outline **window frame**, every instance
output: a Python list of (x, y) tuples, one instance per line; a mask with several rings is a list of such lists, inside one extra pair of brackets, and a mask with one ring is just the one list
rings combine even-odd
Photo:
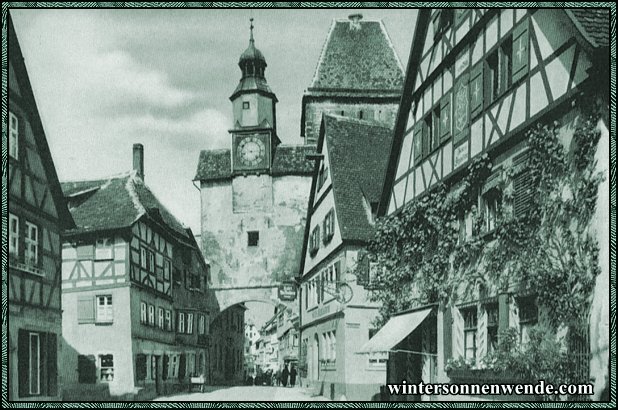
[(13, 112), (9, 110), (8, 123), (8, 136), (7, 140), (8, 146), (8, 157), (19, 161), (20, 132), (19, 131), (20, 125), (20, 121), (18, 116)]
[(140, 323), (144, 324), (148, 324), (148, 306), (146, 302), (142, 301), (140, 303)]
[[(19, 216), (16, 215), (9, 212), (8, 228), (9, 240), (8, 249), (9, 255), (11, 255), (19, 261)], [(13, 227), (15, 228), (13, 231)]]
[[(24, 240), (25, 244), (24, 249), (24, 263), (29, 266), (34, 267), (39, 267), (39, 229), (37, 225), (30, 221), (26, 221), (26, 234)], [(34, 240), (31, 236), (33, 228), (34, 229), (35, 235)], [(34, 247), (34, 256), (32, 259), (32, 253), (31, 246)]]
[[(478, 335), (478, 311), (477, 306), (466, 308), (462, 308), (461, 313), (463, 318), (464, 324), (463, 328), (464, 332), (464, 358), (476, 360), (476, 356), (478, 349), (477, 337)], [(472, 347), (468, 347), (468, 336), (470, 333), (473, 337), (472, 338)], [(471, 348), (472, 352), (472, 356), (468, 358), (468, 352)]]
[[(113, 323), (114, 316), (113, 311), (113, 294), (106, 294), (104, 295), (96, 295), (96, 304), (95, 319), (95, 323), (100, 324), (104, 324)], [(100, 302), (103, 301), (103, 304)]]
[(186, 329), (186, 333), (189, 334), (193, 334), (193, 317), (194, 317), (193, 313), (187, 313)]
[(250, 247), (258, 247), (259, 245), (259, 231), (253, 230), (255, 231), (247, 231), (247, 246)]
[[(98, 378), (101, 383), (109, 383), (114, 381), (114, 354), (98, 354), (99, 362), (99, 378)], [(111, 360), (111, 366), (103, 366), (104, 357)], [(106, 370), (106, 379), (103, 379), (104, 375), (104, 370)], [(108, 379), (111, 374), (111, 380)]]
[[(41, 395), (41, 369), (43, 362), (41, 356), (41, 334), (37, 332), (29, 332), (28, 337), (28, 361), (29, 359), (28, 368), (28, 389), (29, 395)], [(33, 391), (33, 369), (34, 371), (33, 362), (33, 344), (32, 346), (33, 337), (37, 338), (36, 339), (36, 391)]]
[(148, 325), (150, 326), (154, 326), (156, 325), (155, 312), (155, 306), (151, 304), (148, 304)]
[(165, 326), (164, 317), (164, 310), (162, 307), (158, 307), (157, 310), (157, 325), (159, 329), (164, 330)]

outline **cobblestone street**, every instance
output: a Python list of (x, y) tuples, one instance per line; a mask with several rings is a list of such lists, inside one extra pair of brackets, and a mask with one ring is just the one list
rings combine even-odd
[(157, 398), (155, 401), (173, 402), (196, 401), (223, 401), (255, 402), (278, 401), (305, 402), (308, 401), (331, 401), (323, 396), (315, 396), (304, 388), (297, 387), (293, 388), (270, 386), (236, 386), (232, 387), (222, 386), (207, 386), (204, 393), (195, 392)]

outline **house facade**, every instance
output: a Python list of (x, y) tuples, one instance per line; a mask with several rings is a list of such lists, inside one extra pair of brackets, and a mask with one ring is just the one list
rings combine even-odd
[(207, 373), (208, 337), (210, 314), (207, 277), (208, 270), (193, 236), (157, 199), (144, 183), (143, 146), (135, 143), (133, 150), (134, 170), (121, 175), (93, 181), (63, 182), (63, 190), (76, 224), (75, 228), (64, 232), (62, 251), (62, 291), (64, 343), (62, 357), (62, 373), (65, 379), (64, 398), (77, 400), (85, 394), (98, 400), (115, 399), (145, 399), (172, 392), (187, 384), (191, 375)]
[(7, 317), (3, 324), (3, 339), (6, 335), (7, 359), (8, 401), (51, 401), (60, 400), (62, 379), (58, 371), (59, 359), (62, 343), (62, 311), (60, 281), (61, 275), (61, 231), (73, 227), (73, 222), (62, 193), (31, 86), (19, 43), (9, 13), (7, 24), (9, 53), (8, 62), (8, 110), (7, 141), (2, 143), (9, 148), (6, 163), (9, 178), (3, 176), (3, 186), (6, 186), (8, 197), (7, 231), (8, 247)]
[[(608, 73), (607, 68), (609, 11), (601, 9), (434, 9), (420, 11), (408, 68), (400, 113), (395, 128), (394, 143), (379, 210), (379, 214), (395, 217), (420, 211), (422, 202), (444, 189), (445, 203), (461, 203), (452, 220), (442, 220), (441, 226), (453, 226), (455, 240), (437, 236), (435, 243), (453, 247), (444, 271), (433, 273), (444, 280), (465, 272), (462, 278), (479, 273), (479, 281), (473, 287), (455, 286), (449, 298), (424, 298), (424, 302), (436, 302), (391, 317), (389, 324), (408, 319), (408, 332), (397, 338), (383, 338), (369, 347), (386, 351), (393, 349), (418, 353), (396, 357), (391, 353), (391, 382), (409, 381), (440, 382), (461, 380), (448, 370), (458, 363), (471, 370), (482, 369), (485, 358), (499, 346), (503, 331), (514, 328), (519, 344), (525, 346), (535, 325), (545, 323), (552, 313), (545, 303), (555, 295), (541, 296), (548, 289), (529, 289), (522, 281), (487, 279), (481, 273), (493, 269), (489, 263), (491, 251), (501, 246), (501, 233), (514, 221), (530, 220), (533, 205), (545, 199), (534, 197), (535, 173), (544, 161), (534, 161), (542, 132), (559, 142), (553, 153), (567, 164), (575, 158), (577, 150), (595, 137), (579, 139), (592, 105), (600, 107), (591, 134), (599, 138), (597, 151), (602, 152), (608, 148)], [(597, 337), (608, 341), (607, 293), (597, 291), (589, 311), (581, 311), (590, 328), (575, 330), (567, 326), (558, 329), (566, 338), (568, 355), (580, 358), (576, 371), (579, 382), (594, 380), (597, 395), (607, 382), (608, 348), (594, 341)], [(599, 184), (596, 213), (580, 230), (595, 240), (602, 252), (607, 243), (606, 231), (597, 221), (608, 222), (601, 208), (608, 182), (606, 178)], [(483, 248), (481, 254), (464, 263), (455, 258), (472, 242)], [(525, 261), (516, 252), (503, 256), (518, 261), (497, 270), (497, 276), (503, 278)], [(602, 159), (590, 166), (590, 173), (607, 175), (607, 161)], [(609, 267), (599, 258), (597, 283), (606, 281)], [(410, 293), (426, 291), (420, 278), (409, 286)], [(559, 182), (571, 179), (579, 170), (567, 167)], [(578, 223), (578, 216), (570, 214), (572, 224)], [(573, 233), (575, 243), (583, 236)], [(570, 192), (561, 198), (568, 203)], [(550, 259), (557, 254), (547, 250)], [(431, 399), (418, 396), (409, 399)]]
[(359, 350), (375, 332), (373, 321), (377, 315), (379, 305), (369, 300), (369, 293), (363, 286), (370, 286), (368, 264), (365, 277), (358, 277), (352, 273), (360, 265), (365, 264), (364, 247), (371, 237), (393, 130), (380, 123), (324, 114), (318, 145), (318, 158), (314, 170), (303, 249), (303, 269), (300, 273), (299, 297), (300, 301), (300, 375), (302, 384), (334, 400), (344, 397), (349, 400), (372, 400), (379, 396), (380, 388), (386, 381), (386, 355), (382, 353), (359, 354)]

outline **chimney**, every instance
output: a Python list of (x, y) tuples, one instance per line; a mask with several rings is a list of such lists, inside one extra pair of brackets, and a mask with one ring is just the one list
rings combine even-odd
[(142, 180), (144, 180), (144, 149), (142, 144), (138, 143), (133, 144), (133, 169)]
[(358, 30), (361, 28), (360, 21), (361, 19), (362, 21), (363, 15), (360, 13), (356, 13), (348, 16), (348, 17), (350, 21), (350, 29), (354, 30)]

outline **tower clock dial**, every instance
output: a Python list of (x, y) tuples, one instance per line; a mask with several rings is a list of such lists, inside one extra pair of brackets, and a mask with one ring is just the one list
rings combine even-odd
[(248, 166), (255, 166), (262, 163), (266, 153), (265, 146), (261, 139), (255, 136), (251, 136), (243, 139), (238, 143), (237, 155), (239, 160), (243, 165)]

